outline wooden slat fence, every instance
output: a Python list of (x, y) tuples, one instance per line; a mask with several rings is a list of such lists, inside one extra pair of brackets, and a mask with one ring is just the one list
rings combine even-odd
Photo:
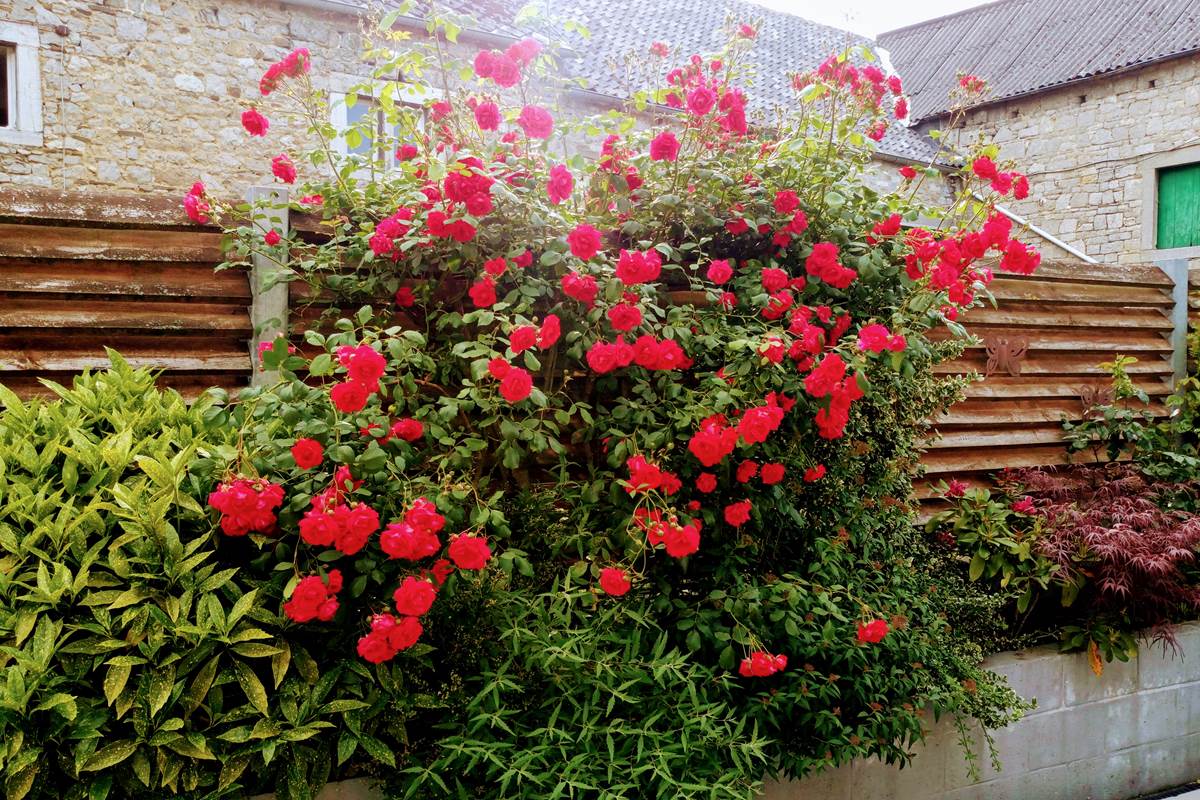
[(238, 387), (248, 381), (251, 289), (245, 273), (213, 271), (221, 259), (221, 233), (189, 223), (176, 200), (150, 200), (62, 194), (42, 191), (6, 189), (0, 199), (0, 382), (22, 395), (47, 393), (37, 378), (65, 382), (81, 370), (105, 366), (104, 346), (116, 348), (134, 365), (163, 368), (163, 382), (193, 396), (209, 386)]
[(1139, 359), (1128, 371), (1151, 398), (1154, 411), (1163, 411), (1162, 399), (1171, 391), (1173, 372), (1171, 336), (1174, 330), (1173, 280), (1157, 267), (1089, 265), (1071, 262), (1043, 263), (1034, 276), (999, 274), (992, 286), (999, 308), (976, 308), (964, 315), (963, 322), (984, 344), (969, 349), (959, 360), (939, 366), (940, 373), (955, 374), (973, 371), (986, 377), (968, 387), (965, 399), (936, 421), (936, 434), (924, 459), (928, 481), (918, 489), (927, 494), (928, 483), (950, 478), (977, 478), (1006, 467), (1067, 464), (1061, 425), (1063, 419), (1081, 420), (1089, 403), (1110, 386), (1110, 378), (1098, 365), (1123, 354)]
[[(233, 388), (249, 382), (252, 288), (245, 272), (213, 272), (220, 259), (220, 233), (188, 223), (176, 200), (110, 199), (36, 191), (7, 191), (0, 199), (0, 381), (24, 395), (39, 391), (38, 376), (64, 382), (81, 369), (104, 366), (103, 345), (115, 347), (135, 364), (163, 368), (165, 382), (192, 395), (211, 385)], [(930, 483), (950, 477), (977, 478), (1003, 467), (1064, 464), (1061, 420), (1082, 418), (1087, 403), (1110, 384), (1099, 364), (1122, 354), (1139, 358), (1130, 371), (1159, 409), (1172, 384), (1173, 281), (1160, 268), (1144, 266), (1106, 266), (1049, 261), (1033, 276), (999, 275), (992, 285), (999, 306), (971, 310), (963, 320), (985, 342), (938, 370), (947, 374), (975, 371), (987, 377), (969, 387), (966, 399), (936, 421), (936, 432), (924, 461), (928, 476), (918, 489), (928, 495)], [(313, 216), (292, 213), (288, 224), (302, 238), (320, 238), (320, 226)], [(299, 305), (304, 291), (293, 283), (291, 305)], [(293, 328), (306, 315), (293, 308)]]

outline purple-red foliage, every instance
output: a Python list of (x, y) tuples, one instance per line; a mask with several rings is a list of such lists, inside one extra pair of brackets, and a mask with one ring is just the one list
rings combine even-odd
[(1033, 499), (1036, 513), (1044, 519), (1041, 552), (1059, 566), (1062, 579), (1086, 578), (1086, 583), (1077, 601), (1088, 614), (1118, 613), (1136, 627), (1160, 626), (1184, 612), (1200, 609), (1200, 588), (1193, 584), (1196, 549), (1200, 544), (1200, 517), (1190, 512), (1163, 508), (1166, 493), (1175, 486), (1150, 482), (1129, 464), (1073, 466), (1058, 470), (1035, 468), (1006, 471), (1001, 480), (1015, 495), (1026, 494)]

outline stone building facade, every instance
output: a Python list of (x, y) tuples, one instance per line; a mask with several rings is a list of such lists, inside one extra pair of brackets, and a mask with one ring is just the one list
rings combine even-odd
[[(363, 61), (363, 9), (371, 0), (0, 0), (0, 49), (13, 42), (19, 101), (16, 125), (0, 123), (0, 193), (7, 186), (40, 187), (50, 190), (176, 196), (198, 179), (223, 197), (240, 196), (251, 185), (271, 182), (269, 160), (281, 151), (300, 150), (299, 127), (286, 126), (285, 99), (259, 96), (256, 83), (265, 68), (295, 47), (308, 47), (314, 58), (312, 76), (317, 86), (337, 95), (371, 73)], [(768, 48), (772, 66), (785, 54), (801, 69), (813, 67), (848, 35), (788, 15), (769, 16), (763, 30), (777, 32), (775, 44), (766, 36), (755, 46)], [(902, 129), (885, 138), (883, 158), (871, 171), (873, 185), (885, 191), (897, 185), (896, 167), (934, 152), (926, 140)], [(680, 52), (704, 52), (714, 43), (683, 5), (657, 19)], [(527, 33), (486, 19), (479, 30), (465, 30), (459, 43), (471, 53), (481, 47), (504, 47)], [(575, 91), (556, 101), (569, 111), (591, 113), (622, 104), (599, 74), (589, 77), (606, 91)], [(632, 29), (629, 18), (592, 21), (597, 47), (615, 51), (650, 33)], [(240, 124), (240, 112), (253, 101), (273, 123), (268, 138), (247, 137)], [(460, 10), (510, 14), (523, 3), (500, 0), (482, 5), (463, 1)], [(719, 32), (726, 12), (715, 7), (711, 11), (713, 33)], [(797, 52), (792, 33), (815, 29)], [(566, 65), (566, 71), (599, 71), (599, 64)], [(942, 199), (944, 187), (933, 183), (927, 195), (932, 202)]]
[(12, 136), (0, 128), (0, 188), (14, 184), (72, 191), (100, 190), (131, 194), (177, 193), (198, 178), (222, 193), (241, 193), (249, 183), (270, 180), (269, 160), (292, 142), (285, 129), (267, 139), (246, 137), (239, 118), (249, 96), (262, 103), (264, 114), (281, 113), (279, 99), (257, 97), (257, 80), (266, 67), (295, 47), (308, 47), (322, 59), (317, 81), (345, 75), (344, 80), (365, 77), (357, 17), (294, 4), (253, 0), (0, 0), (0, 42), (6, 42), (5, 29), (36, 32), (42, 100), (39, 136)]
[(1118, 75), (990, 105), (968, 114), (964, 133), (969, 137), (980, 134), (999, 143), (1003, 157), (1014, 159), (1030, 178), (1031, 195), (1027, 200), (1009, 202), (1007, 206), (1048, 232), (1104, 263), (1144, 263), (1172, 256), (1199, 257), (1200, 250), (1162, 249), (1156, 241), (1157, 175), (1162, 168), (1200, 162), (1200, 138), (1195, 117), (1200, 109), (1200, 56), (1190, 55)]
[[(1002, 159), (1010, 159), (1030, 178), (1030, 198), (1004, 201), (1013, 211), (1093, 260), (1117, 264), (1200, 258), (1200, 140), (1194, 123), (1200, 103), (1200, 5), (1191, 0), (998, 0), (879, 35), (878, 42), (905, 79), (914, 118), (922, 130), (941, 127), (966, 100), (965, 135), (981, 135), (1000, 144)], [(983, 95), (966, 97), (961, 81), (967, 74), (987, 83)]]

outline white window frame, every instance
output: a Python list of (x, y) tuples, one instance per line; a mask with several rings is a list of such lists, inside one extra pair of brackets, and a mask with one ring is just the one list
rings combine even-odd
[[(342, 133), (349, 126), (348, 115), (347, 98), (352, 87), (360, 86), (370, 81), (361, 77), (344, 74), (335, 74), (329, 77), (328, 94), (330, 122), (339, 133), (338, 138), (332, 143), (334, 151), (344, 155), (349, 154), (349, 147)], [(444, 96), (443, 92), (421, 84), (403, 83), (399, 87), (396, 97), (400, 103), (414, 107), (423, 107), (427, 102)], [(395, 166), (394, 152), (383, 152), (383, 165), (385, 169)], [(363, 96), (359, 94), (361, 103)]]
[(1142, 160), (1139, 169), (1139, 174), (1142, 184), (1141, 242), (1143, 251), (1151, 261), (1158, 261), (1181, 258), (1200, 258), (1200, 246), (1172, 248), (1158, 248), (1156, 239), (1158, 220), (1158, 171), (1170, 167), (1200, 163), (1200, 146), (1189, 146), (1171, 152), (1155, 155)]
[(34, 25), (22, 24), (0, 21), (0, 45), (5, 45), (7, 52), (3, 54), (8, 60), (8, 70), (10, 113), (9, 125), (0, 128), (0, 143), (39, 146), (43, 144), (42, 94), (39, 60), (40, 42), (38, 28)]

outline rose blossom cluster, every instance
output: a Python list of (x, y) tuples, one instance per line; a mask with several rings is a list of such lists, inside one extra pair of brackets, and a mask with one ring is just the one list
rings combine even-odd
[(339, 365), (347, 370), (347, 379), (333, 386), (330, 392), (330, 398), (334, 406), (343, 413), (353, 413), (363, 409), (371, 395), (379, 391), (380, 387), (379, 382), (387, 368), (386, 359), (368, 343), (355, 346), (343, 346), (338, 348), (335, 354)]
[(309, 72), (311, 67), (310, 51), (306, 48), (298, 48), (287, 54), (284, 58), (270, 66), (261, 77), (259, 85), (261, 94), (266, 97), (278, 88), (284, 78), (297, 78)]
[(768, 677), (785, 669), (788, 661), (786, 655), (772, 655), (766, 651), (754, 650), (739, 664), (739, 674), (744, 677)]
[(420, 618), (430, 610), (437, 595), (437, 587), (425, 577), (406, 576), (392, 595), (399, 618), (389, 613), (378, 614), (372, 619), (370, 631), (358, 641), (357, 652), (367, 661), (378, 664), (390, 660), (399, 652), (413, 646), (424, 632)]
[(244, 536), (251, 532), (268, 533), (274, 528), (276, 521), (275, 510), (282, 505), (284, 498), (284, 489), (264, 478), (252, 478), (239, 477), (222, 483), (208, 498), (209, 505), (221, 514), (220, 524), (224, 533), (231, 536)]
[(331, 621), (338, 608), (337, 594), (342, 588), (342, 576), (340, 570), (332, 569), (324, 580), (318, 575), (312, 575), (302, 578), (294, 588), (291, 598), (282, 605), (286, 616), (293, 621), (302, 623), (314, 620)]

